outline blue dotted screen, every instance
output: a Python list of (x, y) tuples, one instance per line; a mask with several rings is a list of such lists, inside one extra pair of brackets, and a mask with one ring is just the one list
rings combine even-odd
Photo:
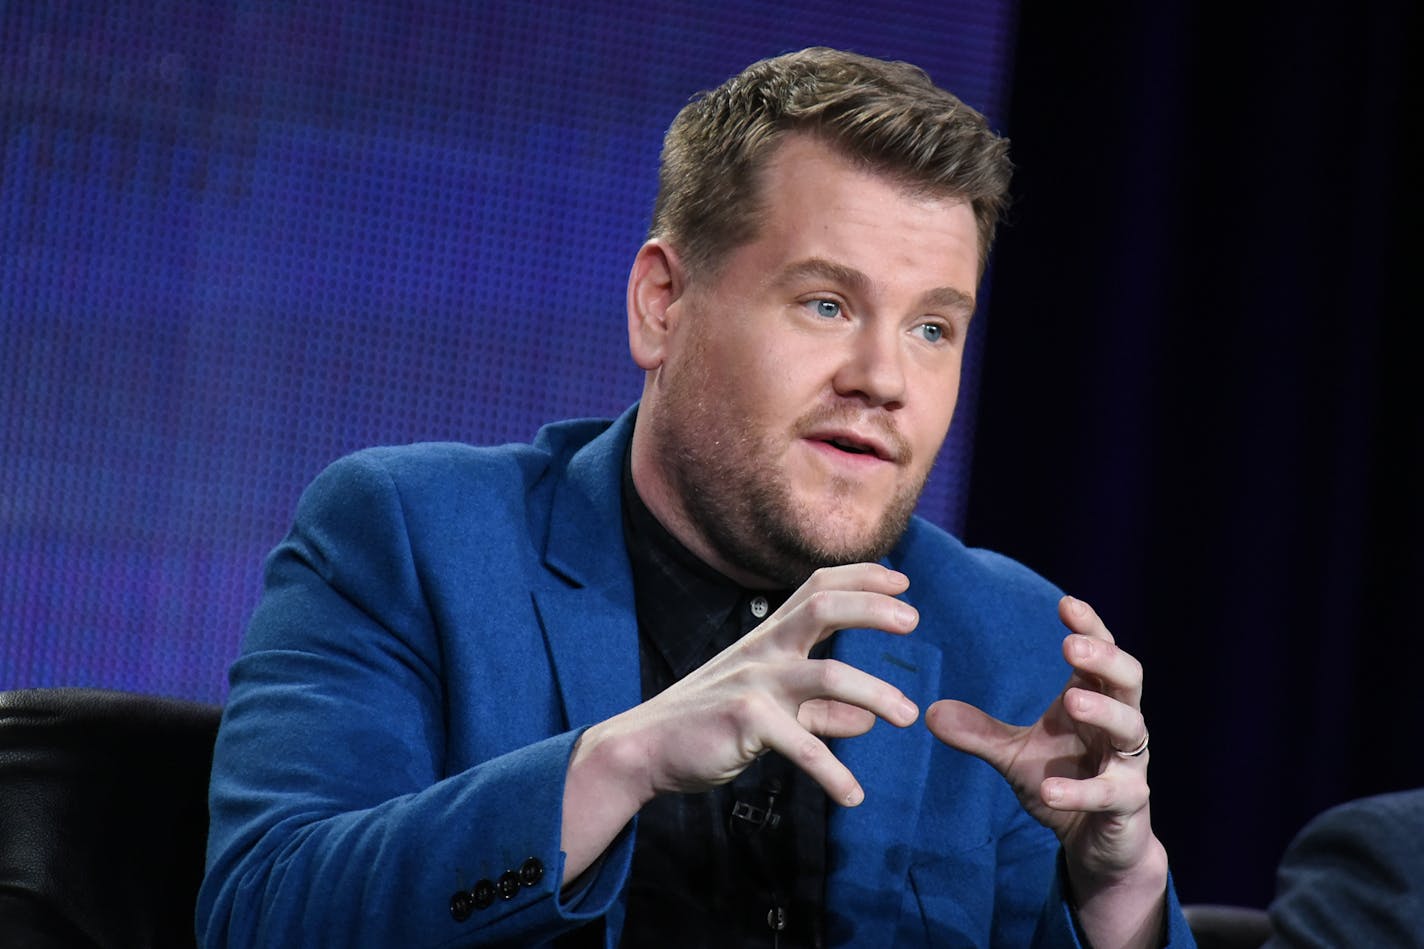
[[(262, 558), (284, 535), (301, 488), (335, 457), (371, 444), (445, 438), (481, 443), (527, 439), (550, 418), (616, 414), (637, 397), (642, 378), (627, 356), (623, 298), (627, 269), (648, 225), (661, 133), (686, 98), (765, 56), (819, 43), (918, 63), (1001, 126), (1015, 13), (1013, 2), (764, 3), (460, 2), (31, 2), (0, 7), (0, 688), (81, 684), (222, 701), (226, 671), (259, 592)], [(920, 511), (953, 529), (963, 504), (976, 389), (972, 342), (957, 419)]]

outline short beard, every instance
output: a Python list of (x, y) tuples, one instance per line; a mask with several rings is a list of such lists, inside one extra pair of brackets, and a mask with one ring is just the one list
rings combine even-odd
[[(772, 456), (772, 447), (761, 433), (724, 432), (721, 439), (711, 438), (711, 427), (701, 424), (710, 414), (705, 403), (694, 394), (691, 401), (677, 406), (677, 421), (669, 419), (662, 443), (669, 454), (663, 458), (673, 487), (691, 524), (724, 561), (783, 588), (798, 587), (819, 567), (878, 560), (889, 552), (905, 532), (927, 478), (902, 488), (891, 500), (878, 524), (866, 535), (832, 543), (816, 538), (806, 527), (819, 515), (796, 504), (788, 484), (769, 475), (755, 460)], [(794, 431), (808, 430), (838, 414), (829, 409), (811, 413), (797, 424)], [(831, 492), (848, 500), (854, 484), (840, 478), (831, 482)], [(910, 464), (910, 448), (894, 433), (898, 463)]]
[(872, 534), (840, 544), (828, 544), (811, 537), (801, 526), (812, 514), (796, 509), (785, 484), (754, 480), (742, 483), (740, 495), (729, 504), (719, 489), (710, 493), (693, 488), (684, 494), (688, 514), (720, 556), (741, 569), (787, 589), (801, 586), (817, 568), (844, 564), (878, 561), (894, 547), (906, 530), (923, 485), (904, 490), (893, 499)]

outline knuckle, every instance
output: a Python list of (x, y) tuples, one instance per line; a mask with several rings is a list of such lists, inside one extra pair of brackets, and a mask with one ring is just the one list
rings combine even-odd
[(824, 744), (810, 735), (798, 742), (794, 750), (795, 759), (804, 769), (815, 765), (822, 756), (825, 748)]
[(877, 627), (889, 630), (897, 630), (904, 627), (905, 621), (902, 617), (902, 610), (913, 610), (913, 608), (899, 601), (886, 599), (882, 601), (877, 601), (875, 605), (877, 616)]
[(759, 691), (743, 690), (732, 696), (728, 703), (728, 715), (734, 721), (740, 723), (748, 723), (758, 721), (764, 717), (768, 703), (765, 697)]
[(1126, 818), (1138, 813), (1148, 805), (1149, 789), (1145, 781), (1134, 781), (1119, 790), (1114, 801), (1113, 812)]
[(813, 698), (801, 703), (797, 709), (796, 716), (798, 723), (809, 731), (816, 732), (825, 728), (831, 721), (831, 709), (825, 700)]
[(808, 597), (805, 608), (808, 618), (818, 625), (822, 625), (829, 620), (833, 604), (833, 600), (828, 590), (818, 590)]

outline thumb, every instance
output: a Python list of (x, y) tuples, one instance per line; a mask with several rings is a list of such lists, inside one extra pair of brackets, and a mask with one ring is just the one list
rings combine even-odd
[(1012, 761), (1014, 740), (1020, 730), (988, 715), (973, 705), (955, 700), (939, 700), (931, 705), (926, 714), (926, 724), (936, 737), (949, 746), (980, 758), (1001, 772), (1005, 771)]

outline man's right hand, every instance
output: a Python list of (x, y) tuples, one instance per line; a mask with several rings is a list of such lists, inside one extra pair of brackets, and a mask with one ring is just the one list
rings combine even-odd
[(569, 882), (591, 865), (644, 804), (661, 793), (702, 791), (732, 780), (765, 751), (775, 750), (815, 779), (834, 801), (851, 807), (865, 796), (855, 776), (830, 751), (821, 737), (849, 737), (869, 731), (877, 717), (902, 728), (914, 722), (919, 710), (899, 689), (858, 669), (832, 659), (808, 659), (809, 650), (839, 629), (865, 627), (905, 635), (917, 626), (918, 613), (894, 596), (908, 589), (908, 577), (877, 564), (863, 563), (818, 570), (766, 621), (692, 673), (648, 701), (586, 730), (576, 745), (570, 761), (563, 806), (564, 881)]

